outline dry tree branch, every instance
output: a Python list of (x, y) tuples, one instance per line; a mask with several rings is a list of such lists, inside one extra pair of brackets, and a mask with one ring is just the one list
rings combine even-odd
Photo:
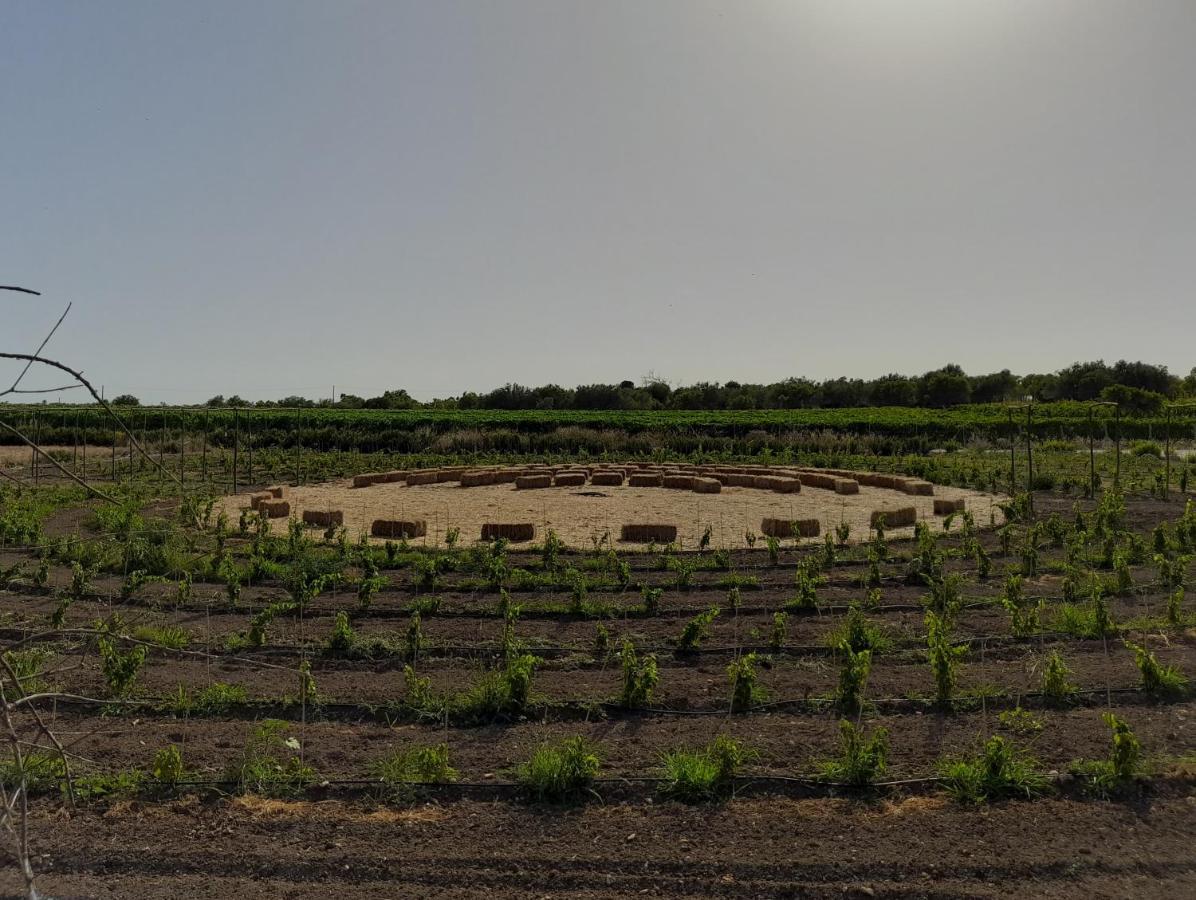
[[(33, 354), (35, 356), (39, 355), (51, 339), (62, 323), (74, 304), (68, 301), (67, 306), (55, 324), (51, 329)], [(33, 360), (29, 360), (12, 385), (6, 392), (0, 392), (0, 398), (9, 393), (17, 392), (19, 385), (33, 364)]]

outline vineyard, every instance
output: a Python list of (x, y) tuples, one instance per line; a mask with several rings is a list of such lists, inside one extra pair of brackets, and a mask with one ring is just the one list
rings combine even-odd
[[(282, 864), (284, 883), (334, 883), (355, 891), (469, 896), (461, 871), (517, 893), (610, 889), (684, 894), (716, 879), (722, 896), (761, 896), (812, 880), (818, 892), (918, 890), (975, 894), (1060, 888), (1057, 872), (1105, 878), (1093, 835), (1124, 826), (1148, 796), (1155, 813), (1138, 834), (1174, 866), (1161, 872), (1183, 894), (1195, 876), (1180, 826), (1193, 765), (1194, 616), (1184, 592), (1196, 550), (1196, 508), (1183, 489), (1125, 498), (1110, 486), (1115, 476), (1154, 491), (1162, 463), (1154, 455), (1100, 456), (1098, 497), (1086, 500), (1088, 456), (1077, 449), (1051, 451), (1081, 486), (1007, 498), (902, 529), (831, 523), (814, 539), (752, 535), (748, 546), (713, 528), (717, 495), (704, 501), (705, 542), (622, 544), (611, 531), (568, 542), (540, 523), (530, 545), (443, 528), (430, 535), (376, 540), (334, 521), (318, 528), (253, 510), (247, 494), (220, 502), (198, 477), (185, 494), (152, 466), (120, 472), (117, 504), (93, 500), (60, 476), (22, 493), (3, 487), (0, 612), (9, 649), (3, 658), (24, 697), (54, 694), (54, 707), (13, 722), (30, 745), (21, 767), (37, 807), (74, 801), (60, 841), (44, 833), (42, 881), (69, 894), (100, 873), (124, 893), (164, 895), (207, 885), (214, 897)], [(1033, 857), (1019, 819), (1067, 815), (1066, 839), (1038, 865), (976, 869), (984, 844)], [(915, 460), (918, 471), (1001, 481), (1010, 459), (976, 453)], [(856, 836), (825, 844), (791, 833), (810, 861), (768, 851), (775, 823), (809, 820), (806, 828), (852, 829)], [(936, 862), (900, 852), (903, 819), (924, 828)], [(287, 477), (293, 453), (258, 452), (256, 481)], [(692, 866), (659, 856), (673, 834), (703, 852)], [(349, 490), (361, 498), (435, 490), (400, 483)], [(537, 829), (537, 842), (489, 842), (508, 829)], [(311, 451), (310, 469), (355, 458)], [(200, 848), (166, 824), (182, 813)], [(164, 457), (166, 472), (197, 472), (177, 455)], [(967, 809), (997, 803), (981, 828)], [(962, 843), (947, 836), (958, 827), (982, 829)], [(307, 497), (294, 485), (259, 496)]]

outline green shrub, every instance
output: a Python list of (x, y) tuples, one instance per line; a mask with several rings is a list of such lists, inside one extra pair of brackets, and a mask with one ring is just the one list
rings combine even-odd
[(1071, 671), (1058, 651), (1052, 651), (1047, 657), (1043, 670), (1041, 682), (1041, 689), (1045, 700), (1051, 704), (1060, 705), (1073, 701), (1077, 694), (1077, 688), (1070, 680)]
[(325, 655), (336, 658), (352, 658), (357, 643), (357, 638), (346, 611), (338, 611), (330, 634), (325, 643)]
[(839, 648), (843, 658), (835, 700), (836, 706), (845, 713), (855, 714), (862, 710), (864, 702), (864, 694), (871, 667), (872, 652), (868, 650), (853, 651), (850, 646), (843, 644)]
[(1139, 769), (1141, 757), (1141, 746), (1129, 725), (1112, 713), (1105, 713), (1102, 718), (1112, 731), (1110, 754), (1106, 760), (1079, 760), (1071, 764), (1069, 771), (1079, 779), (1087, 791), (1102, 797), (1109, 797), (1122, 790), (1134, 780)]
[(157, 751), (154, 756), (150, 768), (150, 775), (155, 781), (164, 786), (174, 787), (183, 779), (185, 772), (181, 752), (176, 745), (172, 744)]
[(696, 650), (707, 637), (711, 623), (721, 612), (717, 606), (711, 608), (695, 616), (686, 623), (677, 641), (677, 653), (687, 653)]
[(1126, 641), (1125, 646), (1134, 652), (1136, 666), (1140, 671), (1142, 688), (1149, 695), (1157, 699), (1168, 700), (1179, 698), (1187, 692), (1188, 679), (1182, 675), (1176, 666), (1160, 664), (1155, 655), (1142, 646)]
[(956, 671), (960, 661), (967, 652), (967, 646), (957, 646), (952, 643), (952, 635), (950, 623), (944, 618), (929, 610), (925, 617), (927, 629), (927, 643), (930, 663), (935, 683), (935, 697), (937, 702), (944, 705), (949, 703), (954, 695), (956, 682)]
[(621, 699), (621, 704), (627, 708), (640, 708), (650, 703), (654, 691), (659, 681), (659, 676), (656, 658), (652, 655), (645, 656), (642, 661), (638, 658), (633, 644), (629, 640), (624, 642), (621, 655), (623, 683)]
[(757, 653), (751, 652), (732, 662), (727, 669), (727, 673), (731, 696), (731, 713), (744, 713), (764, 700), (764, 690), (758, 686), (756, 669)]

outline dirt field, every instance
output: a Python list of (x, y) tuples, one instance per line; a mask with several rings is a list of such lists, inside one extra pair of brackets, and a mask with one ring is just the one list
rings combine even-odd
[[(348, 481), (286, 489), (293, 516), (301, 516), (304, 510), (341, 510), (350, 535), (367, 534), (373, 519), (426, 520), (428, 532), (424, 543), (434, 546), (442, 542), (448, 526), (460, 528), (463, 542), (478, 540), (483, 523), (534, 523), (538, 541), (551, 528), (569, 546), (588, 548), (606, 532), (617, 542), (622, 523), (676, 524), (681, 548), (695, 549), (707, 525), (712, 528), (711, 547), (745, 548), (747, 531), (759, 536), (762, 518), (819, 519), (824, 535), (844, 520), (851, 525), (853, 540), (867, 537), (872, 510), (915, 506), (920, 517), (940, 529), (944, 518), (933, 516), (933, 497), (912, 496), (892, 490), (862, 486), (858, 495), (839, 495), (831, 491), (807, 487), (797, 494), (783, 494), (751, 488), (724, 486), (720, 494), (699, 494), (691, 491), (657, 488), (592, 486), (516, 490), (510, 483), (463, 488), (452, 482), (411, 486), (395, 482), (354, 489)], [(986, 524), (998, 498), (965, 489), (936, 486), (936, 497), (948, 499), (964, 498), (979, 524)], [(249, 502), (249, 493), (225, 498), (223, 506), (233, 521)], [(889, 529), (895, 536), (909, 535), (913, 528)]]

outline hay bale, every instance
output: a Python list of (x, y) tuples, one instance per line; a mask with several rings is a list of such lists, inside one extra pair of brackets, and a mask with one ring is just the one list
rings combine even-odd
[(644, 472), (637, 472), (630, 475), (628, 481), (629, 486), (634, 487), (662, 487), (663, 476), (658, 473)]
[(400, 483), (405, 482), (408, 474), (407, 470), (394, 470), (381, 474), (380, 481), (384, 483)]
[(835, 490), (836, 477), (831, 475), (819, 472), (811, 472), (803, 470), (800, 474), (800, 479), (803, 485), (820, 489)]
[(531, 523), (484, 523), (481, 528), (481, 539), (487, 541), (503, 538), (513, 543), (532, 541), (535, 535), (535, 526)]
[(623, 524), (620, 530), (620, 542), (670, 544), (676, 541), (678, 529), (676, 525), (660, 524)]
[(585, 472), (570, 471), (572, 472), (561, 472), (553, 476), (553, 485), (560, 487), (565, 487), (582, 486), (586, 484), (587, 476)]
[(816, 519), (799, 519), (763, 518), (761, 525), (761, 533), (766, 536), (782, 539), (796, 536), (806, 538), (819, 536), (821, 529), (820, 521)]
[(846, 495), (853, 495), (860, 493), (860, 486), (857, 480), (846, 478), (835, 478), (834, 490), (837, 494)]
[(326, 527), (343, 525), (344, 515), (342, 510), (304, 510), (302, 517), (303, 522), (308, 525)]
[(872, 511), (870, 518), (870, 527), (875, 528), (882, 517), (886, 528), (893, 528), (911, 526), (917, 522), (917, 509), (911, 506), (894, 509)]
[(964, 498), (952, 499), (938, 498), (934, 498), (933, 503), (933, 511), (935, 516), (946, 516), (965, 511), (966, 507)]
[(773, 478), (771, 490), (780, 493), (798, 493), (801, 489), (801, 482), (798, 478), (777, 476)]
[(624, 481), (624, 474), (620, 471), (595, 471), (591, 477), (591, 484), (598, 486), (621, 486)]
[(271, 498), (267, 499), (262, 499), (259, 503), (257, 508), (260, 516), (269, 519), (286, 517), (290, 515), (291, 508), (288, 500)]
[(406, 482), (408, 486), (432, 484), (438, 482), (439, 478), (439, 473), (435, 470), (421, 470), (407, 473)]
[(750, 488), (755, 487), (755, 476), (749, 473), (739, 472), (731, 472), (726, 475), (726, 482), (727, 486), (746, 487)]
[(545, 473), (545, 474), (522, 475), (514, 479), (515, 489), (524, 489), (547, 488), (552, 486), (553, 479), (553, 475)]
[(384, 480), (385, 476), (380, 473), (366, 473), (355, 475), (352, 480), (352, 488), (362, 488), (371, 486)]
[(904, 479), (900, 489), (906, 494), (920, 496), (933, 496), (934, 490), (934, 485), (930, 482), (918, 479)]
[(371, 530), (371, 536), (385, 538), (414, 538), (426, 536), (427, 527), (426, 520), (413, 520), (409, 521), (397, 520), (384, 520), (380, 519), (372, 521)]
[(282, 499), (286, 494), (286, 487), (281, 485), (277, 485), (273, 486), (265, 487), (264, 491), (270, 494), (274, 499)]
[(250, 508), (254, 510), (258, 510), (261, 503), (268, 500), (275, 499), (272, 494), (265, 492), (260, 492), (250, 495)]
[(499, 469), (493, 473), (493, 483), (497, 484), (502, 483), (513, 483), (518, 476), (523, 473), (521, 469)]
[(496, 473), (491, 470), (475, 470), (463, 472), (460, 478), (460, 487), (472, 487), (493, 484)]
[(694, 476), (690, 475), (674, 474), (665, 474), (662, 478), (662, 486), (666, 488), (689, 490), (693, 489)]
[(693, 488), (694, 492), (704, 494), (716, 494), (721, 492), (722, 486), (721, 482), (715, 478), (699, 477), (693, 477)]

